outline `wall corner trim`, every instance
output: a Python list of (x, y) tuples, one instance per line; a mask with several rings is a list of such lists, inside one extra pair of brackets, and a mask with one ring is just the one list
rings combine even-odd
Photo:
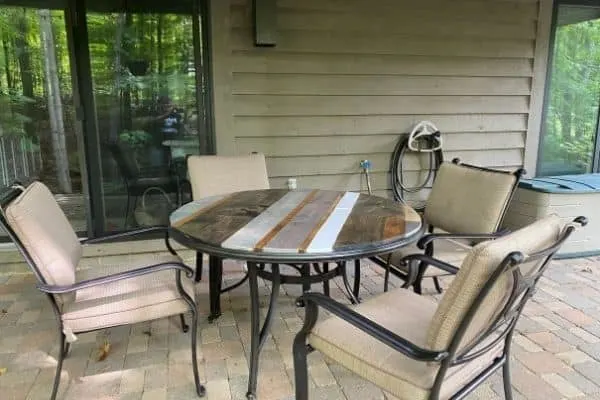
[(546, 87), (549, 57), (553, 9), (554, 4), (553, 0), (539, 0), (539, 8), (532, 79), (531, 88), (530, 107), (525, 144), (524, 157), (524, 167), (528, 172), (529, 177), (536, 176), (537, 170), (537, 161), (541, 136), (542, 121)]

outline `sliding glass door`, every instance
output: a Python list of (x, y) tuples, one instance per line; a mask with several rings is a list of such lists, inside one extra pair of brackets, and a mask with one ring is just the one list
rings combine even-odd
[(182, 196), (189, 192), (181, 183), (185, 177), (185, 155), (205, 152), (207, 133), (204, 116), (200, 109), (198, 92), (205, 92), (197, 73), (202, 65), (194, 49), (194, 36), (201, 34), (194, 30), (194, 13), (153, 12), (123, 12), (88, 12), (86, 17), (95, 105), (103, 190), (104, 230), (109, 231), (166, 223), (168, 213), (183, 201)]
[(213, 152), (209, 108), (205, 13), (203, 0), (183, 0), (175, 2), (160, 2), (153, 0), (4, 0), (0, 6), (0, 184), (5, 185), (22, 178), (39, 178), (49, 186), (74, 227), (83, 236), (98, 236), (139, 227), (166, 223), (170, 211), (189, 198), (189, 189), (181, 182), (186, 178), (185, 159), (186, 154), (204, 154)]

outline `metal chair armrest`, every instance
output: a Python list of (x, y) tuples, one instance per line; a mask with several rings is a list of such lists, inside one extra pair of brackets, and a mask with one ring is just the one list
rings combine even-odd
[(37, 288), (45, 293), (54, 294), (61, 294), (73, 292), (79, 290), (132, 278), (148, 274), (172, 269), (177, 271), (181, 271), (185, 273), (186, 277), (192, 278), (195, 272), (189, 267), (183, 263), (169, 262), (165, 262), (157, 264), (101, 277), (91, 279), (75, 283), (71, 285), (54, 285), (38, 284)]
[(307, 307), (313, 304), (321, 307), (338, 317), (358, 328), (362, 331), (394, 349), (411, 358), (420, 361), (441, 361), (449, 355), (446, 351), (441, 352), (424, 349), (418, 346), (363, 316), (344, 305), (322, 294), (318, 293), (307, 292), (300, 296), (298, 300), (307, 304), (306, 320), (316, 319), (316, 315), (310, 315), (310, 311), (313, 310), (318, 314), (318, 307)]
[(417, 243), (417, 247), (421, 249), (426, 249), (427, 245), (435, 240), (442, 239), (454, 239), (458, 240), (462, 239), (469, 240), (489, 240), (496, 239), (500, 237), (505, 235), (511, 231), (507, 230), (502, 230), (497, 232), (491, 233), (467, 233), (463, 234), (443, 233), (436, 233), (428, 234), (422, 237)]
[(460, 269), (453, 265), (443, 261), (424, 254), (412, 254), (405, 257), (400, 260), (401, 262), (406, 263), (407, 268), (411, 268), (411, 266), (416, 264), (410, 262), (413, 261), (418, 261), (430, 265), (434, 266), (445, 271), (449, 273), (454, 274), (458, 273), (459, 270)]

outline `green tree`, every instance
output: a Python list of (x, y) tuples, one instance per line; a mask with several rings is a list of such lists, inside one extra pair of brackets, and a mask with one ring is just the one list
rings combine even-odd
[(551, 77), (542, 157), (547, 170), (552, 170), (551, 164), (558, 165), (566, 172), (590, 172), (598, 118), (598, 111), (600, 96), (600, 20), (590, 20), (557, 27), (551, 73)]

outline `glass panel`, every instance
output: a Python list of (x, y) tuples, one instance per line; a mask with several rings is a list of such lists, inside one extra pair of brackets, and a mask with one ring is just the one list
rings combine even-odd
[(538, 172), (541, 176), (592, 172), (593, 157), (598, 121), (598, 114), (600, 98), (600, 8), (561, 5), (558, 10), (553, 59), (551, 65), (551, 76), (546, 117), (544, 123)]
[(76, 129), (74, 109), (72, 99), (72, 87), (70, 62), (63, 11), (0, 6), (0, 184), (5, 185), (24, 177), (37, 177), (51, 189), (76, 231), (86, 234), (87, 226), (81, 164), (82, 160)]
[(104, 193), (105, 231), (121, 230), (134, 227), (167, 223), (168, 215), (178, 204), (179, 183), (185, 176), (185, 155), (199, 152), (199, 127), (203, 118), (198, 117), (196, 98), (196, 76), (192, 16), (175, 14), (125, 13), (87, 13), (87, 19), (92, 73), (102, 165), (102, 182)]

